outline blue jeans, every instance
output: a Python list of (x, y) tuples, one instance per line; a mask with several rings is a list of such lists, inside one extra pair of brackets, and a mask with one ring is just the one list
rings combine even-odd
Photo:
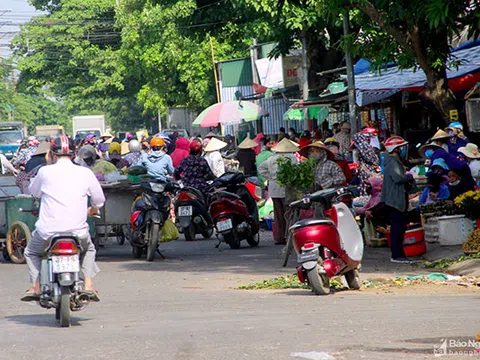
[(393, 259), (405, 257), (404, 249), (403, 244), (406, 228), (407, 218), (407, 214), (398, 210), (397, 208), (389, 207), (391, 218), (391, 249), (392, 257)]

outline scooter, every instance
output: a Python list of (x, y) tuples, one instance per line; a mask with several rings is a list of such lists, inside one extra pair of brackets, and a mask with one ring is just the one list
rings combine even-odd
[(70, 311), (78, 311), (83, 309), (90, 303), (90, 295), (84, 292), (84, 282), (80, 278), (80, 260), (81, 246), (77, 236), (72, 233), (60, 233), (51, 237), (46, 258), (41, 262), (40, 281), (41, 293), (39, 301), (40, 306), (47, 308), (56, 308), (55, 316), (60, 322), (61, 327), (70, 327)]
[(316, 192), (290, 204), (290, 207), (298, 210), (303, 209), (309, 209), (313, 203), (318, 204), (316, 211), (322, 214), (317, 218), (297, 221), (289, 230), (289, 237), (288, 241), (292, 241), (297, 255), (297, 274), (300, 281), (309, 285), (314, 293), (318, 295), (325, 295), (330, 293), (330, 278), (344, 275), (350, 289), (359, 289), (361, 285), (358, 273), (364, 250), (362, 234), (350, 209), (345, 203), (341, 202), (342, 198), (350, 199), (353, 194), (353, 187), (342, 188), (325, 190)]
[(242, 173), (226, 173), (214, 181), (215, 192), (209, 210), (212, 219), (215, 225), (218, 239), (227, 243), (232, 249), (236, 249), (240, 248), (242, 240), (246, 240), (251, 247), (256, 247), (259, 243), (259, 229), (260, 229), (257, 203), (261, 198), (261, 188), (247, 180)]
[(200, 233), (205, 239), (209, 239), (213, 233), (213, 222), (208, 211), (208, 194), (204, 194), (195, 188), (187, 187), (183, 187), (178, 193), (175, 199), (175, 212), (178, 230), (184, 233), (186, 241), (194, 241), (197, 233)]
[(178, 184), (174, 182), (164, 182), (156, 180), (151, 180), (140, 183), (144, 191), (141, 196), (134, 202), (131, 217), (131, 223), (132, 231), (128, 238), (131, 243), (134, 258), (140, 258), (146, 249), (147, 257), (147, 261), (153, 261), (158, 247), (162, 228), (166, 221), (170, 216), (171, 199), (170, 194), (174, 194), (179, 188)]

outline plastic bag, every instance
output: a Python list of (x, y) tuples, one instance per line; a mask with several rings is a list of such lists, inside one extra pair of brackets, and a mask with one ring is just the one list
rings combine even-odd
[(167, 242), (175, 240), (179, 238), (180, 234), (178, 230), (175, 225), (171, 219), (167, 219), (165, 222), (164, 226), (162, 227), (160, 241), (163, 242)]

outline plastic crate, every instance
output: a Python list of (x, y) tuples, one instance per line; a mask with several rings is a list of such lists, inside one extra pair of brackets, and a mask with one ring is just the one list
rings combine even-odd
[(459, 245), (463, 244), (466, 240), (470, 232), (474, 230), (473, 222), (464, 215), (455, 215), (451, 216), (446, 216), (438, 217), (438, 228), (439, 236), (438, 241), (442, 246)]

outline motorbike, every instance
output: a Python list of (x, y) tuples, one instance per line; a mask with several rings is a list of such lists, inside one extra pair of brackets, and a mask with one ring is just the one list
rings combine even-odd
[(175, 193), (179, 188), (178, 184), (174, 182), (164, 182), (157, 180), (150, 180), (140, 183), (143, 192), (141, 197), (137, 198), (134, 203), (132, 208), (131, 223), (132, 230), (128, 237), (131, 244), (134, 258), (140, 258), (145, 251), (146, 253), (146, 259), (150, 262), (154, 260), (158, 247), (162, 228), (166, 221), (170, 216), (171, 199), (170, 195)]
[(344, 203), (343, 198), (348, 203), (353, 196), (354, 187), (343, 187), (343, 188), (323, 190), (316, 192), (290, 204), (292, 208), (299, 210), (308, 209), (315, 203), (318, 207), (316, 211), (315, 218), (297, 221), (289, 230), (288, 241), (292, 243), (297, 255), (297, 275), (302, 283), (308, 283), (314, 293), (318, 295), (327, 295), (330, 291), (330, 278), (337, 276), (344, 276), (350, 289), (359, 289), (361, 285), (359, 277), (359, 271), (364, 249), (362, 235), (351, 209)]
[(85, 308), (89, 304), (90, 300), (89, 294), (84, 292), (84, 283), (80, 276), (80, 260), (81, 246), (77, 236), (72, 233), (60, 233), (53, 235), (50, 239), (50, 244), (46, 253), (46, 258), (41, 261), (40, 282), (41, 292), (39, 302), (40, 306), (47, 308), (55, 308), (55, 313), (56, 319), (60, 321), (61, 327), (70, 327), (71, 314), (70, 311), (79, 311)]
[(194, 241), (197, 233), (200, 233), (205, 239), (209, 239), (213, 233), (213, 222), (208, 211), (208, 194), (204, 194), (195, 188), (189, 187), (183, 187), (177, 194), (175, 198), (175, 211), (177, 226), (182, 233), (184, 234), (186, 241)]
[(261, 198), (261, 188), (247, 179), (240, 173), (226, 173), (216, 179), (213, 184), (216, 189), (209, 210), (212, 219), (215, 225), (218, 239), (227, 243), (232, 249), (236, 249), (240, 248), (242, 240), (246, 240), (251, 247), (259, 246), (259, 218), (258, 214), (257, 203)]

